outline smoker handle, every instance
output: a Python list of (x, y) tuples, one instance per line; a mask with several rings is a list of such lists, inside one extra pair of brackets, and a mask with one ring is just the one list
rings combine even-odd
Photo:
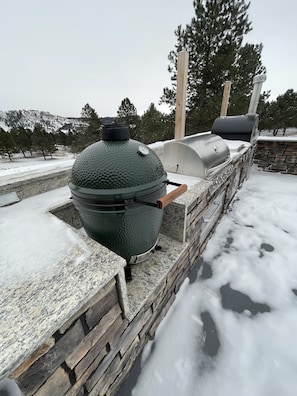
[[(185, 184), (181, 184), (175, 189), (169, 193), (157, 200), (157, 204), (159, 209), (163, 209), (175, 199), (187, 191), (187, 185)], [(171, 184), (173, 183), (169, 183), (167, 184)]]

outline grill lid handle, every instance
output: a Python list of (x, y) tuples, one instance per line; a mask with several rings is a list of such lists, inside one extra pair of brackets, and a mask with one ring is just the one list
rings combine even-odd
[[(158, 201), (157, 199), (157, 204), (159, 209), (163, 209), (164, 208), (174, 200), (181, 195), (187, 191), (187, 185), (185, 184), (180, 184), (179, 186), (172, 191), (159, 199)], [(168, 182), (166, 183), (171, 184), (177, 185), (175, 184), (177, 183)]]
[(141, 204), (146, 205), (160, 209), (163, 209), (175, 199), (187, 191), (187, 185), (173, 182), (166, 180), (166, 184), (169, 184), (177, 186), (174, 190), (167, 194), (162, 197), (155, 202), (150, 202), (138, 199), (139, 198), (134, 198), (134, 202)]

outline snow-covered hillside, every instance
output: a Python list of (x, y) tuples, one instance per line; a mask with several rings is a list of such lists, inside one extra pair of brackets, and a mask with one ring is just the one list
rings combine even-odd
[(35, 124), (41, 124), (47, 132), (56, 132), (60, 131), (67, 132), (73, 130), (82, 125), (82, 122), (80, 118), (71, 118), (54, 115), (48, 112), (36, 110), (11, 110), (7, 111), (0, 111), (0, 126), (6, 131), (14, 127), (23, 127), (32, 130), (34, 129)]

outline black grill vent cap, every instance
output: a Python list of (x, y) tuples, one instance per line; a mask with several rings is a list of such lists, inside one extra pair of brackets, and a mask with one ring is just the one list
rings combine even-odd
[(107, 141), (118, 141), (129, 140), (130, 136), (129, 129), (128, 127), (122, 124), (108, 124), (110, 125), (105, 125), (102, 130), (101, 135), (102, 140)]

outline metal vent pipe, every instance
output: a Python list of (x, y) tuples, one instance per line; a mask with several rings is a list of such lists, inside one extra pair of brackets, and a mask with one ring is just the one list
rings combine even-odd
[(248, 113), (249, 114), (256, 114), (259, 101), (261, 93), (262, 86), (264, 82), (266, 79), (266, 74), (259, 74), (261, 75), (256, 75), (253, 80), (254, 87), (253, 90), (249, 106)]

